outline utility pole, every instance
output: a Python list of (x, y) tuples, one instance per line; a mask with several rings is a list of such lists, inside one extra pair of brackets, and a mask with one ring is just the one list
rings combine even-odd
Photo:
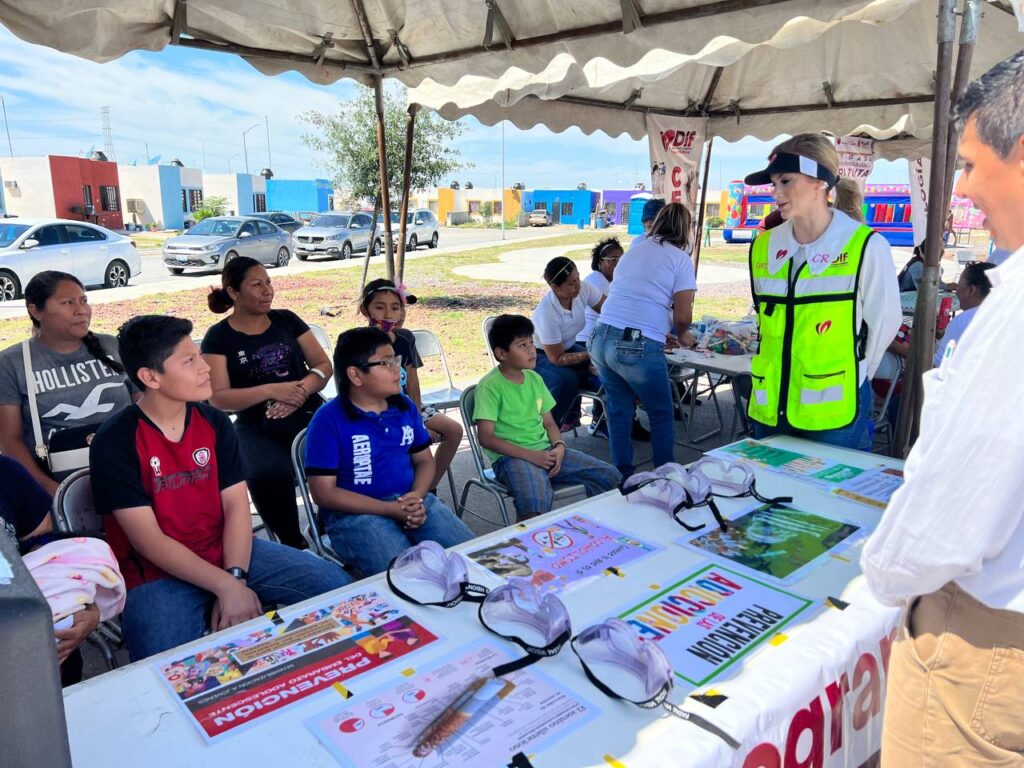
[(101, 109), (101, 116), (103, 136), (104, 138), (105, 152), (109, 161), (116, 162), (116, 158), (113, 145), (109, 106), (103, 106)]
[(205, 172), (206, 161), (205, 148), (205, 142), (201, 142), (202, 152), (202, 168)]
[(502, 119), (501, 128), (501, 188), (499, 193), (501, 201), (501, 239), (506, 240), (505, 226), (506, 211), (504, 206), (505, 200), (504, 196), (505, 186), (505, 121)]
[(245, 171), (247, 175), (250, 173), (248, 161), (246, 139), (246, 134), (250, 131), (258, 127), (258, 123), (249, 128), (242, 132), (243, 146), (244, 157), (245, 165)]
[(8, 143), (10, 156), (13, 157), (13, 152), (6, 110), (3, 97), (0, 95), (0, 110), (2, 110), (6, 132)]
[(268, 118), (265, 114), (265, 129), (267, 149), (268, 159), (268, 163), (267, 167), (272, 169), (271, 155), (271, 151), (269, 135), (269, 123)]

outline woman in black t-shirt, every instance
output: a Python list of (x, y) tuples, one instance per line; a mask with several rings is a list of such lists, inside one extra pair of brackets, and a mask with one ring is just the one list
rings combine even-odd
[(290, 450), (295, 435), (308, 425), (313, 413), (323, 401), (319, 393), (333, 374), (332, 365), (307, 324), (291, 311), (270, 309), (275, 295), (268, 272), (258, 261), (247, 257), (237, 257), (224, 266), (221, 288), (212, 290), (208, 298), (209, 309), (218, 314), (232, 309), (230, 316), (209, 328), (202, 342), (203, 357), (211, 367), (212, 405), (238, 415), (235, 425), (248, 476), (248, 486), (254, 505), (264, 522), (282, 543), (301, 549), (307, 546), (300, 531)]

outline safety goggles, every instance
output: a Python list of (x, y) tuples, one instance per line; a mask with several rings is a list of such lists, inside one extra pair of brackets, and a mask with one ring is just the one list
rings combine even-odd
[(497, 667), (493, 670), (494, 676), (501, 676), (558, 653), (571, 636), (571, 623), (567, 608), (555, 594), (542, 592), (530, 580), (514, 577), (505, 584), (492, 590), (469, 582), (467, 562), (462, 554), (445, 551), (437, 542), (425, 541), (411, 547), (393, 560), (386, 573), (387, 582), (393, 593), (404, 600), (419, 605), (452, 608), (464, 600), (479, 603), (478, 618), (482, 625), (491, 632), (523, 649), (527, 655), (523, 658)]
[(677, 523), (690, 532), (704, 529), (705, 524), (691, 525), (682, 519), (683, 514), (696, 508), (705, 507), (710, 510), (722, 531), (727, 530), (727, 524), (715, 503), (710, 482), (703, 475), (692, 473), (679, 464), (668, 463), (653, 471), (637, 473), (626, 479), (621, 486), (621, 492), (630, 502), (652, 504), (666, 509)]
[(751, 497), (763, 503), (781, 503), (792, 502), (792, 497), (780, 497), (768, 498), (761, 495), (756, 488), (756, 476), (753, 468), (749, 463), (741, 461), (732, 461), (718, 457), (706, 456), (689, 466), (689, 472), (703, 477), (710, 486), (713, 494), (721, 498), (736, 498)]
[(735, 750), (740, 747), (740, 743), (724, 731), (700, 716), (686, 711), (666, 700), (674, 685), (674, 674), (668, 658), (655, 642), (641, 638), (628, 623), (613, 618), (585, 629), (571, 641), (571, 648), (579, 659), (587, 677), (602, 692), (613, 699), (625, 701), (646, 709), (662, 707), (673, 715), (689, 722), (719, 737)]

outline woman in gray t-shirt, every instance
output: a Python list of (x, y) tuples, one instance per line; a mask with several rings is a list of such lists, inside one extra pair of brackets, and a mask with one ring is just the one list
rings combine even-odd
[[(30, 346), (31, 364), (43, 442), (48, 445), (54, 432), (65, 429), (99, 424), (132, 403), (132, 391), (118, 359), (116, 340), (111, 336), (94, 334), (90, 331), (91, 309), (82, 285), (73, 275), (56, 271), (45, 271), (36, 275), (25, 288), (24, 295), (33, 330)], [(0, 451), (18, 461), (52, 494), (61, 478), (54, 478), (37, 458), (21, 343), (17, 343), (0, 352)]]

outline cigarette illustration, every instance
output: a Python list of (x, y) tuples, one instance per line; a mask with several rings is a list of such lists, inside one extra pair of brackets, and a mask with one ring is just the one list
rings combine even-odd
[(418, 740), (413, 752), (413, 756), (422, 758), (428, 755), (442, 744), (452, 738), (494, 703), (507, 697), (516, 687), (514, 683), (500, 678), (480, 678), (474, 682), (430, 724)]

